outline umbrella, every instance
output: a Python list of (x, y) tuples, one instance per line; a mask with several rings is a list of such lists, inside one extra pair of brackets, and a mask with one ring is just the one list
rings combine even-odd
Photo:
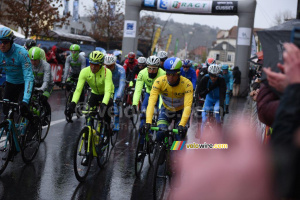
[[(300, 20), (294, 19), (296, 20), (291, 20), (279, 25), (265, 30), (259, 31), (257, 33), (260, 41), (261, 41), (264, 56), (263, 66), (266, 67), (271, 67), (272, 71), (280, 72), (278, 71), (280, 71), (277, 66), (278, 62), (282, 63), (283, 61), (283, 53), (284, 49), (283, 47), (283, 43), (288, 42), (290, 42), (290, 38), (291, 32), (294, 27), (300, 27)], [(261, 79), (266, 79), (266, 76), (264, 72)]]
[(106, 54), (107, 53), (105, 49), (101, 47), (96, 47), (95, 49), (96, 51), (100, 51), (104, 54)]
[(62, 41), (64, 42), (59, 42), (55, 45), (65, 51), (69, 50), (70, 47), (73, 43), (66, 41)]
[(143, 55), (143, 53), (141, 51), (137, 50), (137, 57), (142, 57)]

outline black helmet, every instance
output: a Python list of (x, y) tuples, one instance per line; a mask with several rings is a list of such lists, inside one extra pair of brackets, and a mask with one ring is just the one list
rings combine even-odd
[(25, 49), (29, 50), (31, 48), (37, 45), (35, 40), (31, 39), (28, 39), (25, 43), (24, 45)]

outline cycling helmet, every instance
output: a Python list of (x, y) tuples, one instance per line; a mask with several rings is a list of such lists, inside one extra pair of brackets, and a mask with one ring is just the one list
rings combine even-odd
[(11, 42), (14, 38), (14, 33), (11, 29), (6, 27), (2, 27), (1, 29), (0, 27), (0, 40), (11, 40)]
[(36, 41), (32, 39), (28, 39), (25, 43), (24, 45), (25, 49), (29, 50), (30, 49), (33, 47), (37, 46), (37, 45)]
[(104, 60), (104, 54), (100, 51), (95, 51), (91, 52), (91, 53), (89, 57), (89, 62), (93, 64), (103, 64)]
[(32, 60), (40, 60), (41, 58), (41, 49), (38, 47), (33, 47), (29, 50), (28, 54), (29, 52), (29, 58)]
[(211, 75), (215, 75), (219, 74), (221, 70), (220, 71), (220, 67), (216, 64), (211, 64), (208, 68), (208, 73)]
[(134, 52), (130, 52), (129, 54), (128, 52), (128, 58), (131, 59), (135, 59), (135, 55), (136, 56)]
[(228, 70), (229, 68), (230, 67), (226, 64), (223, 64), (221, 69), (224, 70)]
[[(79, 56), (80, 46), (76, 44), (72, 44), (70, 47), (71, 55), (73, 60), (77, 60)], [(76, 53), (72, 53), (72, 51), (76, 51)]]
[(80, 46), (77, 44), (73, 44), (71, 45), (69, 50), (72, 51), (80, 51)]
[(157, 55), (160, 59), (161, 60), (166, 60), (168, 57), (168, 53), (165, 51), (159, 51)]
[(187, 60), (183, 60), (182, 63), (182, 67), (186, 67), (190, 68), (192, 66), (192, 62), (190, 60), (186, 59)]
[(106, 54), (104, 58), (104, 64), (106, 65), (110, 65), (115, 64), (117, 59), (115, 55), (111, 54)]
[(208, 67), (212, 64), (216, 64), (216, 61), (212, 58), (207, 58), (206, 62), (205, 62), (207, 67)]
[(85, 52), (80, 52), (79, 55), (83, 56), (84, 58), (85, 56)]
[(147, 58), (146, 63), (148, 66), (157, 66), (158, 67), (160, 63), (160, 59), (156, 56), (151, 56)]
[(138, 64), (146, 64), (146, 60), (148, 60), (144, 57), (139, 57), (138, 60)]
[(171, 72), (175, 73), (178, 72), (176, 73), (180, 73), (180, 69), (182, 66), (182, 62), (179, 58), (175, 57), (170, 57), (172, 58), (168, 58), (164, 63), (164, 69), (165, 69), (167, 73), (173, 73)]

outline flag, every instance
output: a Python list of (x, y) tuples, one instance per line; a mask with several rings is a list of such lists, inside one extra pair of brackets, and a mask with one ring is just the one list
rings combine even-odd
[(161, 30), (161, 29), (162, 28), (158, 27), (155, 33), (155, 35), (152, 46), (151, 51), (151, 55), (153, 55), (154, 49), (157, 43), (160, 36)]
[(166, 47), (166, 50), (164, 51), (168, 52), (169, 46), (171, 42), (172, 38), (172, 34), (170, 34), (169, 37)]
[(177, 38), (176, 41), (174, 53), (175, 58), (177, 53), (179, 41)]

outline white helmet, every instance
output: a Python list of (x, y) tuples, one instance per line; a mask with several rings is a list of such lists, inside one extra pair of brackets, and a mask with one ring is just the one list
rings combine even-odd
[(146, 58), (144, 57), (139, 57), (138, 60), (138, 64), (146, 64)]
[(157, 55), (161, 60), (164, 59), (164, 60), (168, 58), (168, 53), (165, 51), (159, 51)]
[(104, 58), (104, 64), (106, 65), (110, 65), (115, 64), (117, 59), (115, 55), (111, 54), (106, 54)]
[(85, 57), (85, 52), (80, 52), (79, 55), (83, 55), (81, 56)]
[(216, 64), (211, 64), (208, 68), (208, 73), (214, 75), (215, 75), (219, 74), (221, 70), (220, 71), (220, 67)]
[(160, 62), (160, 59), (156, 56), (151, 56), (147, 58), (146, 64), (149, 66), (159, 66)]

